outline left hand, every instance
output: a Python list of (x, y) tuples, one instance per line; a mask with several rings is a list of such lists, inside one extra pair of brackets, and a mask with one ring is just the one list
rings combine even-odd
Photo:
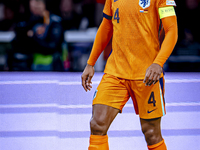
[(163, 70), (161, 66), (157, 64), (153, 63), (152, 65), (147, 68), (145, 78), (143, 81), (144, 82), (146, 86), (152, 86), (150, 85), (157, 83), (155, 82), (159, 81), (161, 73), (163, 72)]

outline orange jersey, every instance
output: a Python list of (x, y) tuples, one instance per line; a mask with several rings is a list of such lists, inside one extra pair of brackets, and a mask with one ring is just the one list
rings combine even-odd
[(159, 52), (160, 48), (158, 35), (159, 35), (160, 18), (158, 9), (162, 7), (175, 6), (175, 2), (172, 0), (106, 0), (106, 2), (103, 13), (105, 18), (112, 20), (113, 28), (113, 35), (112, 46), (113, 50), (107, 62), (104, 72), (121, 78), (130, 79), (144, 79), (146, 70), (154, 61)]

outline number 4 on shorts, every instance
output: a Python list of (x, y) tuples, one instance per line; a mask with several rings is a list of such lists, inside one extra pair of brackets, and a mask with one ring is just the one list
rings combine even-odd
[(153, 103), (154, 108), (156, 106), (156, 102), (154, 94), (154, 92), (151, 92), (151, 94), (148, 101), (148, 104), (152, 104)]

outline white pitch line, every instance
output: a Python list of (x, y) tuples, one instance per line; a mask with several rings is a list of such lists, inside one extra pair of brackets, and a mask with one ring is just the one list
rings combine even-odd
[(200, 79), (166, 79), (165, 82), (168, 83), (195, 83), (200, 82)]
[(166, 103), (166, 106), (200, 106), (200, 102), (190, 102), (192, 103), (188, 102), (183, 102), (179, 103)]
[[(51, 80), (27, 80), (21, 81), (23, 80), (20, 80), (16, 81), (0, 81), (0, 85), (16, 85), (31, 84), (51, 84), (66, 85), (81, 85), (81, 81), (67, 81)], [(199, 83), (200, 81), (200, 79), (166, 79), (165, 82), (168, 83)], [(101, 82), (99, 81), (92, 81), (92, 84), (95, 85), (99, 84)]]
[[(81, 85), (83, 83), (76, 81), (74, 82), (58, 82), (59, 85)], [(95, 85), (99, 84), (101, 82), (99, 81), (92, 81), (92, 84)]]
[(0, 81), (0, 85), (11, 85), (14, 84), (12, 85), (19, 84), (56, 84), (60, 81), (56, 80), (26, 80), (22, 81), (18, 80), (20, 81)]
[[(54, 104), (24, 104), (8, 105), (0, 105), (0, 108), (7, 108), (5, 109), (12, 108), (42, 108), (40, 107), (46, 108), (50, 108), (52, 107), (60, 109), (73, 109), (86, 108), (90, 108), (93, 106), (91, 105), (61, 105), (53, 103)], [(166, 105), (167, 107), (172, 106), (178, 107), (179, 106), (200, 106), (200, 102), (182, 102), (180, 103), (166, 103)], [(125, 107), (133, 107), (133, 104), (126, 104)]]

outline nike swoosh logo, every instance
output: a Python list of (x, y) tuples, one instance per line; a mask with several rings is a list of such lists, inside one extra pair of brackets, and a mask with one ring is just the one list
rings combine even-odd
[(147, 113), (151, 113), (157, 109), (157, 108), (150, 111), (148, 109)]

